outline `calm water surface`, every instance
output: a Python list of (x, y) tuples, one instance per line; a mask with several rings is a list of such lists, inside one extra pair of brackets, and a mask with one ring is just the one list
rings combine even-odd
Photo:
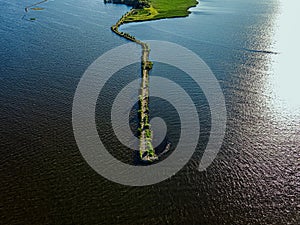
[[(104, 179), (89, 167), (80, 154), (73, 135), (71, 116), (72, 102), (76, 87), (84, 71), (95, 59), (108, 50), (128, 42), (110, 32), (110, 26), (130, 8), (120, 5), (103, 4), (101, 0), (69, 0), (59, 1), (53, 0), (41, 5), (46, 10), (24, 12), (24, 8), (33, 1), (0, 0), (0, 31), (1, 41), (0, 93), (1, 155), (0, 216), (1, 224), (239, 224), (300, 224), (300, 110), (296, 55), (299, 49), (296, 19), (298, 10), (296, 5), (290, 1), (284, 3), (273, 0), (262, 1), (256, 0), (208, 0), (200, 3), (188, 18), (172, 19), (125, 25), (122, 30), (134, 34), (140, 39), (168, 40), (193, 50), (208, 64), (219, 81), (225, 96), (228, 118), (225, 140), (218, 156), (206, 172), (199, 173), (196, 169), (208, 139), (210, 128), (209, 107), (202, 92), (186, 74), (168, 65), (155, 63), (151, 76), (161, 76), (174, 80), (184, 88), (195, 102), (200, 116), (201, 134), (195, 154), (188, 165), (172, 178), (156, 185), (138, 188), (119, 185)], [(115, 74), (107, 84), (98, 101), (96, 118), (100, 136), (115, 157), (128, 163), (132, 161), (130, 150), (123, 147), (114, 137), (109, 121), (111, 102), (119, 91), (130, 81), (139, 77), (139, 65), (132, 65)], [(170, 127), (168, 137), (174, 144), (178, 140), (180, 120), (172, 107), (162, 100), (153, 98), (150, 104), (151, 116), (162, 116)], [(38, 18), (35, 22), (26, 21), (31, 17)]]

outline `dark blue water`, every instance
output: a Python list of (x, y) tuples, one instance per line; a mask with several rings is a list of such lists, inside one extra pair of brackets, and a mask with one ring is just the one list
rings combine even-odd
[[(172, 19), (125, 25), (121, 28), (141, 39), (168, 40), (191, 49), (206, 61), (219, 81), (225, 96), (228, 118), (225, 140), (218, 156), (206, 172), (199, 173), (196, 169), (209, 135), (209, 108), (200, 89), (192, 88), (193, 82), (179, 70), (163, 64), (156, 63), (151, 74), (155, 76), (162, 76), (175, 80), (198, 102), (197, 109), (202, 112), (200, 119), (201, 127), (200, 141), (195, 154), (188, 165), (172, 178), (156, 185), (145, 187), (127, 187), (110, 182), (93, 171), (81, 156), (74, 139), (71, 118), (73, 97), (80, 78), (88, 66), (103, 53), (127, 41), (111, 33), (110, 26), (130, 8), (120, 5), (105, 4), (101, 1), (83, 1), (79, 0), (49, 1), (41, 5), (45, 10), (24, 12), (24, 7), (33, 3), (27, 0), (23, 2), (0, 0), (0, 35), (1, 39), (0, 56), (0, 96), (1, 152), (0, 219), (2, 224), (240, 224), (299, 224), (300, 197), (300, 158), (299, 105), (295, 94), (285, 95), (291, 84), (282, 82), (286, 73), (280, 73), (278, 66), (284, 51), (275, 45), (276, 24), (282, 8), (277, 1), (210, 0), (201, 2), (188, 18)], [(114, 149), (123, 148), (113, 137), (108, 123), (110, 99), (129, 81), (139, 77), (139, 65), (133, 65), (116, 74), (106, 88), (108, 93), (100, 98), (98, 103), (104, 110), (98, 112), (96, 121), (105, 132), (100, 135), (112, 149), (112, 153), (121, 160), (128, 162), (132, 159), (128, 149), (118, 153)], [(153, 99), (150, 106), (154, 115), (162, 114), (171, 123), (179, 119), (167, 113), (167, 105)], [(177, 133), (172, 129), (168, 134), (170, 139), (176, 143)], [(35, 22), (26, 20), (35, 17)], [(289, 79), (296, 82), (295, 77)], [(116, 86), (114, 80), (119, 82)]]

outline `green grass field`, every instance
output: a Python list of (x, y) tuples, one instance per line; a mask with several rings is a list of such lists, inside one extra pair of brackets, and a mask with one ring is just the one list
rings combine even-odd
[(150, 3), (150, 7), (141, 9), (133, 9), (131, 14), (127, 16), (124, 22), (144, 21), (151, 20), (162, 19), (166, 18), (183, 17), (189, 15), (188, 9), (197, 5), (197, 1), (195, 0), (149, 0), (148, 2)]

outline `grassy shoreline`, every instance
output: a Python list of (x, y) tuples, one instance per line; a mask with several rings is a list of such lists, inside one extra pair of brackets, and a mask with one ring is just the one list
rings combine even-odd
[[(137, 22), (162, 19), (168, 18), (185, 17), (189, 15), (190, 13), (188, 10), (192, 7), (194, 7), (199, 3), (195, 0), (148, 0), (146, 6), (142, 8), (137, 8), (139, 9), (134, 8), (132, 9), (130, 14), (125, 17), (124, 23)], [(126, 4), (125, 1), (124, 4)]]

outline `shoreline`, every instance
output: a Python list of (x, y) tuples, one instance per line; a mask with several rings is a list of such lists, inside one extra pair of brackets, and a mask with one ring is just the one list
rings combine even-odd
[(124, 23), (139, 22), (154, 20), (159, 20), (161, 19), (187, 17), (192, 12), (188, 9), (195, 7), (200, 3), (196, 0), (174, 0), (171, 2), (168, 0), (149, 0), (151, 1), (145, 0), (103, 0), (107, 3), (111, 2), (115, 4), (124, 4), (128, 6), (132, 7), (130, 11), (132, 14), (128, 15), (124, 21)]

